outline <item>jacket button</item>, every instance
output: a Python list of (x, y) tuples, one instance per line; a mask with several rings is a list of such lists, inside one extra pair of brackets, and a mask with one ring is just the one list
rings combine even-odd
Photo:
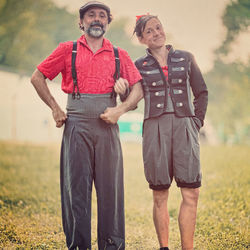
[(110, 245), (113, 244), (113, 240), (110, 238), (108, 238), (107, 241)]
[(153, 81), (152, 86), (156, 86), (156, 82), (154, 82)]
[(156, 107), (159, 108), (161, 107), (161, 104), (157, 104)]
[(177, 107), (182, 107), (183, 105), (183, 103), (181, 102), (177, 103), (176, 104)]
[(181, 83), (182, 81), (182, 79), (178, 79), (178, 82)]
[(155, 96), (159, 96), (159, 92), (155, 92)]

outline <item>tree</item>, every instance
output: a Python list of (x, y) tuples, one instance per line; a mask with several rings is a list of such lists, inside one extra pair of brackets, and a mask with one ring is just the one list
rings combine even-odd
[(76, 23), (74, 23), (75, 17), (64, 9), (59, 9), (49, 0), (41, 0), (37, 1), (29, 0), (0, 0), (0, 34), (1, 38), (0, 43), (0, 64), (16, 71), (24, 73), (29, 73), (34, 70), (35, 65), (38, 63), (56, 47), (58, 43), (66, 40), (78, 38), (79, 34)]
[(226, 37), (219, 48), (215, 51), (216, 55), (216, 58), (213, 69), (208, 73), (205, 76), (209, 89), (209, 100), (208, 115), (212, 121), (224, 142), (232, 142), (236, 143), (243, 142), (250, 143), (250, 120), (249, 116), (250, 104), (250, 57), (247, 65), (240, 62), (226, 63), (223, 59), (230, 51), (230, 46), (241, 32), (249, 29), (250, 25), (250, 4), (249, 0), (238, 0), (236, 1), (232, 1), (226, 8), (222, 19), (227, 31)]
[(248, 0), (236, 0), (238, 1), (231, 0), (231, 2), (226, 8), (223, 15), (222, 19), (223, 23), (226, 28), (227, 32), (226, 37), (222, 44), (218, 50), (217, 52), (224, 54), (227, 54), (229, 51), (229, 46), (235, 39), (239, 34), (241, 32), (247, 31), (250, 26), (250, 1)]

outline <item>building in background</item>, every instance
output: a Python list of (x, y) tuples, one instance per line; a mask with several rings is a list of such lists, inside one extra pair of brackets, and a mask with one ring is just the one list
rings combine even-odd
[[(0, 115), (1, 119), (0, 140), (6, 140), (41, 143), (57, 143), (61, 141), (63, 128), (56, 128), (51, 112), (50, 108), (48, 107), (39, 99), (35, 90), (30, 82), (30, 78), (25, 76), (20, 76), (17, 74), (8, 72), (0, 71)], [(119, 122), (121, 139), (125, 141), (134, 141), (141, 142), (143, 115), (133, 111), (125, 114), (121, 117)], [(49, 87), (51, 92), (58, 102), (61, 107), (65, 110), (67, 99), (67, 95), (61, 91), (60, 84), (48, 81)]]
[[(50, 108), (45, 105), (38, 97), (35, 90), (30, 82), (30, 78), (26, 76), (21, 76), (17, 74), (3, 71), (0, 71), (0, 129), (0, 140), (6, 140), (39, 143), (60, 143), (62, 138), (63, 128), (56, 128), (54, 120), (53, 120)], [(119, 124), (121, 141), (132, 141), (142, 143), (143, 114), (138, 112), (136, 110), (128, 112), (120, 117), (118, 124)], [(217, 144), (218, 140), (212, 125), (210, 124), (208, 119), (206, 117), (205, 126), (201, 129), (200, 138), (202, 143)], [(61, 91), (60, 84), (48, 81), (49, 87), (51, 92), (58, 102), (61, 107), (66, 110), (67, 95)]]

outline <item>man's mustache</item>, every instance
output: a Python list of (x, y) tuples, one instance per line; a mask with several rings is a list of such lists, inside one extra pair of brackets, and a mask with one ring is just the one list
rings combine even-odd
[(95, 21), (91, 23), (90, 26), (90, 27), (97, 26), (101, 27), (103, 30), (104, 25), (103, 27), (103, 24), (97, 21)]

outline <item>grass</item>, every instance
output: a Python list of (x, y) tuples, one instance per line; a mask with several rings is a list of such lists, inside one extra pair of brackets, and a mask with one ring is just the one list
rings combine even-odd
[[(59, 145), (37, 145), (0, 142), (0, 249), (65, 249), (65, 240), (61, 224), (60, 192), (59, 187)], [(203, 145), (201, 151), (201, 156), (203, 175), (203, 182), (200, 195), (195, 241), (195, 249), (246, 249), (250, 247), (249, 240), (249, 188), (250, 146), (218, 146), (214, 147)], [(152, 219), (152, 196), (144, 177), (141, 155), (141, 145), (133, 143), (123, 143), (125, 178), (126, 241), (126, 249), (157, 249), (158, 245)], [(169, 206), (170, 218), (170, 249), (180, 249), (180, 241), (177, 218), (181, 198), (179, 190), (173, 182), (170, 192)], [(97, 249), (96, 228), (96, 198), (94, 194), (93, 201), (92, 238), (93, 249)]]

